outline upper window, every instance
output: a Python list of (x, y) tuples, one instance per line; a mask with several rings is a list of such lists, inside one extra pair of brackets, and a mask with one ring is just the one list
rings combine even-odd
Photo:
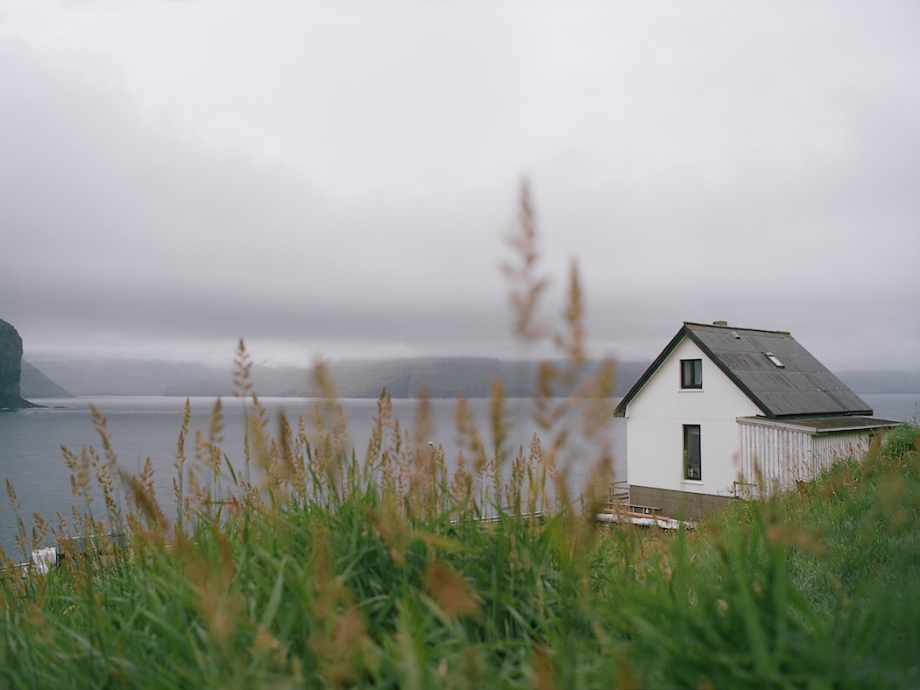
[(681, 360), (681, 389), (702, 389), (702, 359), (691, 359), (689, 360)]

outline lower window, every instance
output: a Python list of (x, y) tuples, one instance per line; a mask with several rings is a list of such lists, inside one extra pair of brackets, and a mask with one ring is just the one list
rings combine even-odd
[(684, 463), (684, 478), (688, 480), (701, 480), (701, 444), (700, 425), (683, 425)]

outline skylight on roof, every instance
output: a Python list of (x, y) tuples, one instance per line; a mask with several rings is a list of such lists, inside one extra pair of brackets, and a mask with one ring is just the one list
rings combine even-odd
[(772, 352), (765, 352), (764, 354), (776, 367), (781, 368), (785, 367), (784, 363)]

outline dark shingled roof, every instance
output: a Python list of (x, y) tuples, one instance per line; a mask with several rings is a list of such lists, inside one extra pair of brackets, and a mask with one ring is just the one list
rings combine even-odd
[(757, 425), (779, 426), (804, 430), (816, 435), (845, 431), (863, 431), (877, 429), (885, 429), (899, 426), (901, 422), (890, 420), (878, 419), (870, 417), (844, 415), (846, 416), (820, 417), (799, 417), (768, 420), (762, 417), (739, 417), (738, 422)]
[[(616, 416), (624, 416), (626, 407), (675, 347), (686, 337), (693, 341), (755, 404), (767, 418), (785, 418), (848, 415), (873, 415), (872, 409), (804, 348), (787, 332), (757, 330), (685, 322), (682, 328), (617, 407)], [(777, 366), (765, 353), (772, 353), (783, 366)]]

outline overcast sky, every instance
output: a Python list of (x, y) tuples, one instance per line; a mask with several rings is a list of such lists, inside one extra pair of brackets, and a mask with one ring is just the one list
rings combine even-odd
[(111, 356), (228, 363), (241, 335), (260, 362), (307, 364), (314, 357), (441, 355), (515, 356), (506, 286), (498, 267), (511, 256), (504, 239), (514, 230), (520, 180), (530, 178), (540, 237), (541, 273), (553, 279), (549, 304), (559, 303), (569, 262), (576, 259), (584, 280), (592, 354), (650, 361), (686, 320), (789, 331), (831, 369), (920, 367), (920, 4), (914, 2), (481, 2), (474, 0), (406, 2), (0, 0), (0, 316), (18, 328), (29, 360)]

